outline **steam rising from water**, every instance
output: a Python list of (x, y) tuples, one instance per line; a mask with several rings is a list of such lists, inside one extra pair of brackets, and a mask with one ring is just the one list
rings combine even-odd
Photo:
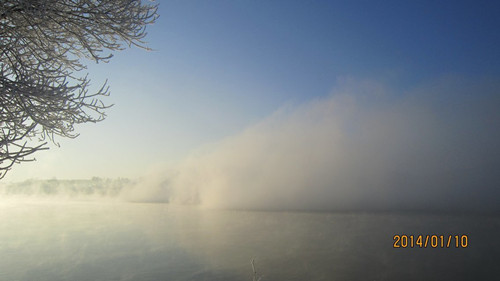
[(473, 85), (450, 79), (410, 93), (392, 93), (377, 83), (346, 81), (327, 98), (317, 99), (301, 105), (284, 107), (266, 119), (236, 135), (199, 150), (181, 164), (171, 182), (173, 200), (179, 202), (198, 202), (207, 207), (265, 209), (351, 210), (398, 209), (492, 210), (499, 207), (499, 159), (500, 127), (499, 100), (495, 94), (500, 89), (491, 83)]
[(327, 97), (313, 100), (303, 104), (285, 106), (267, 118), (235, 135), (199, 149), (172, 170), (154, 173), (135, 181), (94, 179), (86, 181), (65, 181), (56, 186), (49, 181), (28, 183), (5, 188), (3, 193), (56, 194), (67, 197), (112, 197), (120, 200), (146, 202), (192, 203), (212, 208), (262, 209), (271, 210), (402, 210), (500, 211), (500, 106), (499, 84), (489, 81), (473, 82), (454, 79), (443, 80), (411, 92), (400, 93), (394, 92), (375, 82), (345, 80)]

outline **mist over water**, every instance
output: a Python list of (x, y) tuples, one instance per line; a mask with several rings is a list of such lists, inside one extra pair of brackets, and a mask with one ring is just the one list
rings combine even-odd
[(405, 92), (399, 92), (374, 81), (346, 79), (340, 81), (330, 95), (300, 104), (290, 104), (282, 107), (271, 115), (237, 134), (198, 149), (176, 166), (160, 169), (140, 179), (102, 179), (63, 181), (52, 180), (27, 182), (0, 188), (2, 196), (19, 195), (58, 198), (109, 199), (132, 202), (162, 202), (199, 205), (210, 208), (273, 210), (378, 211), (427, 211), (500, 212), (500, 147), (500, 110), (499, 83), (484, 79), (480, 81), (462, 80), (451, 77)]
[(168, 178), (171, 202), (195, 202), (207, 207), (222, 208), (281, 210), (409, 210), (498, 211), (500, 175), (496, 172), (500, 166), (500, 149), (498, 84), (490, 81), (466, 81), (450, 78), (407, 92), (395, 92), (374, 81), (358, 81), (346, 79), (328, 96), (301, 104), (285, 106), (267, 118), (235, 135), (196, 151), (176, 168), (174, 173), (157, 175), (158, 182)]
[[(497, 85), (490, 82), (467, 83), (452, 79), (400, 94), (372, 81), (345, 81), (327, 97), (296, 105), (286, 105), (267, 118), (235, 135), (199, 149), (176, 166), (158, 170), (139, 179), (36, 180), (0, 185), (0, 229), (0, 250), (0, 280), (232, 280), (251, 280), (252, 274), (250, 260), (255, 258), (258, 274), (269, 280), (488, 280), (498, 276), (496, 267), (500, 246), (497, 238), (500, 231), (499, 216), (441, 214), (407, 214), (398, 210), (499, 212), (500, 160), (498, 144), (500, 140)], [(393, 236), (400, 235), (468, 235), (468, 246), (460, 248), (393, 248)], [(357, 212), (253, 212), (214, 209), (361, 211)], [(389, 214), (371, 213), (376, 210), (396, 212)], [(175, 206), (189, 203), (196, 206)]]
[[(180, 280), (235, 281), (252, 280), (251, 258), (255, 258), (258, 275), (263, 275), (262, 280), (492, 280), (500, 273), (497, 264), (500, 247), (497, 237), (500, 232), (500, 220), (493, 217), (378, 214), (313, 213), (295, 212), (259, 212), (212, 210), (190, 206), (175, 206), (168, 204), (155, 204), (91, 201), (80, 202), (63, 200), (49, 201), (40, 200), (9, 202), (1, 200), (0, 209), (0, 246), (0, 280), (45, 281), (63, 280), (82, 281), (134, 280), (139, 281)], [(468, 248), (392, 248), (394, 234), (402, 233), (423, 234), (429, 233), (448, 234), (467, 234), (469, 238)]]

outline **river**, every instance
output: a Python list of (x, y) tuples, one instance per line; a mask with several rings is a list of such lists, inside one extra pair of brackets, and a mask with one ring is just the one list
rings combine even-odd
[[(262, 276), (262, 280), (492, 280), (500, 275), (498, 264), (500, 253), (500, 218), (493, 216), (461, 216), (428, 214), (382, 213), (279, 212), (208, 210), (192, 206), (177, 206), (165, 204), (132, 203), (109, 200), (73, 201), (63, 200), (0, 200), (0, 280), (13, 281), (48, 281), (69, 280), (73, 281), (126, 280), (142, 281), (177, 280), (194, 280), (221, 281), (251, 280), (254, 276), (250, 260), (255, 259), (256, 278)], [(461, 240), (457, 249), (454, 239), (448, 247), (419, 246), (394, 248), (394, 235), (414, 235), (414, 239), (420, 235), (426, 235), (467, 237), (466, 241)]]

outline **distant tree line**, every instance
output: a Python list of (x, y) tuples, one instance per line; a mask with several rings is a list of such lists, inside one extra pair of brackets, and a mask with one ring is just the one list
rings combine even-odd
[(45, 196), (60, 195), (71, 197), (74, 196), (82, 196), (93, 195), (107, 197), (112, 197), (117, 196), (126, 188), (134, 183), (132, 180), (123, 178), (113, 179), (106, 179), (95, 177), (89, 180), (59, 180), (55, 179), (43, 180), (27, 180), (22, 182), (7, 184), (0, 187), (0, 194), (5, 195), (41, 195)]

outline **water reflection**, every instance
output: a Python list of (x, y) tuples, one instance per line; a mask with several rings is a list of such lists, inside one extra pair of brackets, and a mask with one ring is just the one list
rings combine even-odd
[[(500, 252), (500, 243), (495, 239), (500, 233), (500, 219), (493, 217), (467, 217), (426, 215), (301, 213), (281, 212), (254, 212), (205, 210), (194, 207), (183, 207), (158, 204), (82, 201), (78, 202), (60, 201), (2, 201), (0, 208), (0, 280), (83, 280), (250, 280), (252, 276), (250, 260), (256, 257), (256, 267), (266, 280), (420, 280), (424, 278), (465, 280), (488, 278), (500, 272), (494, 267), (496, 258)], [(467, 249), (392, 249), (392, 236), (396, 233), (469, 233), (470, 245)]]

